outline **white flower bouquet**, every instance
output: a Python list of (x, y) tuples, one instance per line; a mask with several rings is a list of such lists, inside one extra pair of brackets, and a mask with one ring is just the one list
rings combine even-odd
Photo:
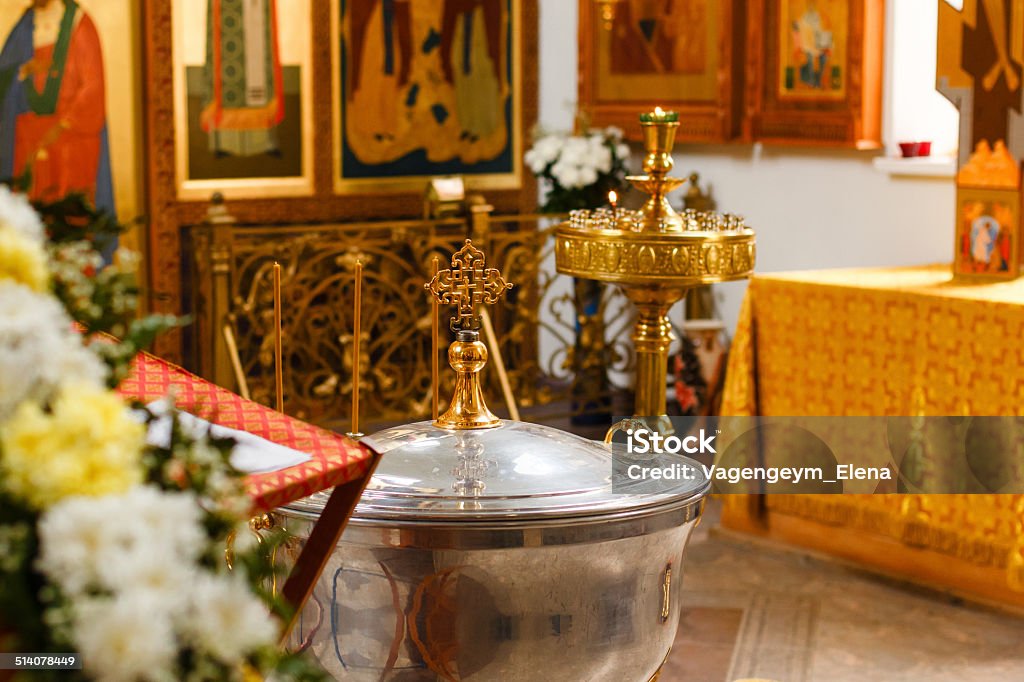
[(625, 164), (630, 154), (629, 146), (624, 143), (622, 131), (614, 126), (598, 130), (588, 130), (580, 134), (551, 133), (537, 135), (534, 145), (525, 155), (525, 161), (532, 172), (544, 183), (547, 193), (541, 209), (547, 212), (566, 212), (579, 209), (592, 209), (606, 204), (610, 191), (623, 191), (627, 169)]
[[(82, 670), (32, 671), (32, 679), (142, 681), (279, 679), (322, 679), (324, 674), (301, 657), (285, 654), (277, 649), (278, 625), (271, 612), (285, 608), (264, 588), (275, 571), (270, 553), (284, 538), (270, 533), (260, 543), (247, 527), (250, 501), (238, 473), (228, 461), (234, 442), (182, 427), (172, 410), (171, 439), (163, 447), (147, 444), (147, 423), (162, 416), (129, 404), (114, 390), (135, 353), (159, 331), (177, 322), (161, 316), (135, 320), (136, 290), (131, 257), (121, 252), (111, 265), (99, 254), (120, 227), (75, 197), (34, 209), (24, 197), (0, 185), (0, 651), (79, 654)], [(117, 334), (123, 341), (97, 340), (100, 333)], [(232, 537), (231, 567), (224, 555)]]

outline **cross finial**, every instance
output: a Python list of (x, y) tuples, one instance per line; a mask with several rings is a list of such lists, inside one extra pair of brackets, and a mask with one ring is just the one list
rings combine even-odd
[(477, 304), (495, 304), (503, 294), (514, 286), (505, 281), (498, 269), (485, 267), (485, 257), (483, 252), (473, 246), (471, 240), (467, 239), (463, 247), (452, 256), (450, 269), (439, 271), (425, 287), (439, 303), (456, 306), (457, 314), (451, 318), (451, 331), (479, 329), (480, 323), (477, 313)]

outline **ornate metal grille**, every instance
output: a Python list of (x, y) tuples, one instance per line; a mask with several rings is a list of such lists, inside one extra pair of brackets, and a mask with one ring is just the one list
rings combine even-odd
[[(572, 279), (555, 274), (553, 232), (560, 218), (544, 216), (490, 216), (486, 210), (476, 210), (466, 219), (300, 226), (235, 226), (228, 222), (193, 227), (186, 230), (192, 307), (196, 320), (188, 355), (192, 368), (222, 385), (236, 387), (225, 326), (237, 342), (237, 356), (254, 400), (273, 405), (272, 268), (275, 261), (282, 263), (285, 405), (287, 413), (339, 430), (347, 427), (352, 391), (351, 336), (355, 261), (363, 262), (362, 420), (368, 432), (388, 424), (430, 417), (430, 306), (422, 284), (430, 278), (435, 255), (443, 265), (469, 236), (515, 286), (491, 314), (517, 401), (530, 421), (563, 421), (572, 416), (597, 424), (610, 415), (612, 399), (626, 392), (633, 359), (628, 339), (632, 313), (625, 298), (612, 287), (588, 291), (591, 310), (578, 310), (579, 297)], [(496, 372), (485, 370), (489, 401), (501, 413), (501, 398)], [(451, 393), (452, 374), (442, 370), (442, 401)], [(447, 325), (442, 325), (441, 352), (448, 346)], [(578, 329), (587, 352), (577, 350)]]

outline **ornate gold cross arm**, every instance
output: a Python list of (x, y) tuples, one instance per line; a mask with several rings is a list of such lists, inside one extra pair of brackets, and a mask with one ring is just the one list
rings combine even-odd
[(456, 315), (451, 318), (450, 328), (454, 331), (470, 331), (479, 329), (480, 322), (476, 307), (480, 304), (495, 304), (503, 294), (514, 286), (504, 279), (498, 269), (485, 267), (485, 258), (483, 252), (473, 246), (471, 240), (467, 239), (463, 247), (452, 256), (450, 269), (439, 271), (425, 287), (439, 303), (457, 306)]

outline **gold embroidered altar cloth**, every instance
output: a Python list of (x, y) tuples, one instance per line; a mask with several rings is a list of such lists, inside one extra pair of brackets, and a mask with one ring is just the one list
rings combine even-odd
[[(953, 282), (949, 266), (796, 272), (753, 277), (745, 298), (731, 351), (722, 408), (722, 415), (809, 416), (1024, 415), (1024, 280), (989, 284)], [(754, 498), (726, 495), (723, 525), (783, 540), (979, 599), (1024, 607), (1024, 495), (771, 495)]]

